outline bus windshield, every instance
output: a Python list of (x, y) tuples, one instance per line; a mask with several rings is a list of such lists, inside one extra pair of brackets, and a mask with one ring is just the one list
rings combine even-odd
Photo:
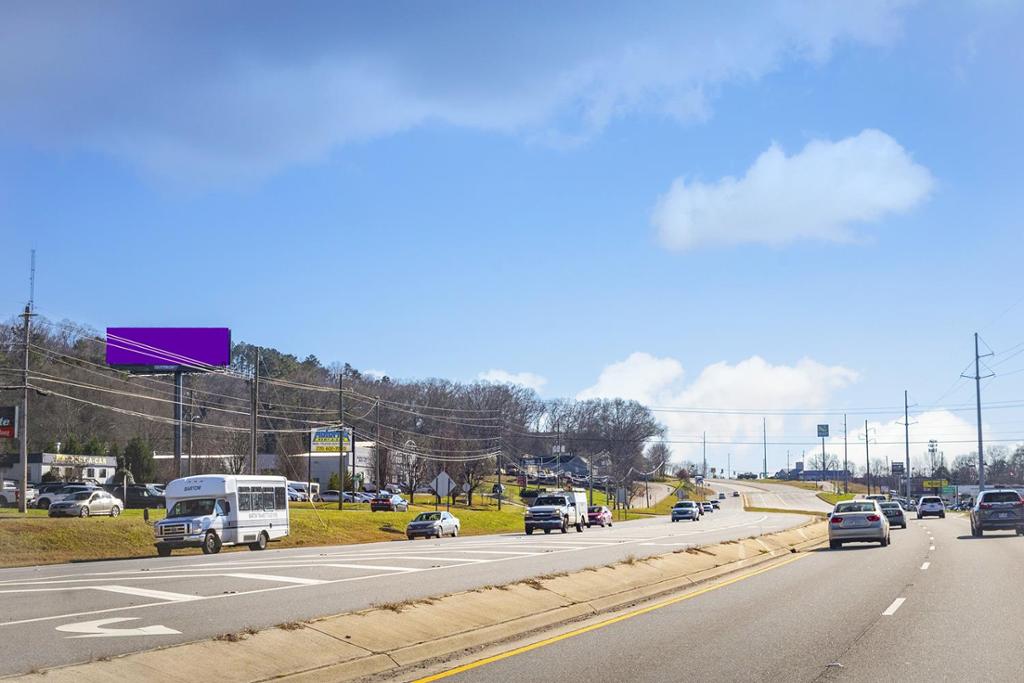
[(213, 514), (215, 502), (214, 498), (181, 500), (175, 503), (168, 514), (168, 518), (175, 517), (188, 517), (207, 516)]

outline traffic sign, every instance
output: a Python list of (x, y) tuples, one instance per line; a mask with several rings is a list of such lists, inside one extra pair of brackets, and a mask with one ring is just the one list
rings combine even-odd
[(430, 484), (430, 486), (436, 493), (440, 497), (447, 497), (457, 487), (454, 481), (446, 472), (442, 471), (434, 478)]
[(820, 438), (825, 438), (829, 436), (829, 424), (817, 424), (817, 436)]
[(893, 461), (891, 464), (891, 473), (895, 475), (900, 474), (901, 475), (905, 473), (905, 467), (903, 462), (897, 461)]
[(952, 496), (956, 495), (956, 486), (943, 486), (942, 489), (942, 495), (947, 496)]

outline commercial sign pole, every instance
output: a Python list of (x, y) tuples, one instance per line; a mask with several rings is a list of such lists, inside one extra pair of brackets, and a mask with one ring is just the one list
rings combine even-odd
[[(904, 423), (905, 429), (905, 466), (908, 473), (910, 469), (909, 437), (908, 394), (907, 390), (905, 390), (905, 419)], [(911, 495), (911, 479), (908, 475), (906, 478), (906, 497), (909, 502)]]
[[(345, 472), (343, 449), (343, 444), (340, 439), (338, 453), (339, 479), (339, 484), (338, 507), (339, 511), (344, 510), (343, 500), (345, 492), (344, 480)], [(344, 432), (344, 412), (343, 371), (339, 369), (339, 428)], [(353, 502), (356, 500), (353, 494)]]
[(822, 469), (824, 473), (826, 481), (828, 481), (828, 464), (825, 447), (825, 440), (829, 435), (829, 424), (819, 424), (817, 427), (817, 434), (822, 440)]

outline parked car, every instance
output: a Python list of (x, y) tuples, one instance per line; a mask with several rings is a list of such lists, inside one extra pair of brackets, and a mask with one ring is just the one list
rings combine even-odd
[(372, 512), (381, 511), (408, 511), (408, 502), (403, 499), (400, 495), (394, 494), (388, 494), (384, 493), (374, 497), (370, 502), (370, 508)]
[(907, 520), (902, 506), (898, 502), (890, 501), (880, 503), (880, 507), (888, 519), (891, 525), (897, 525), (904, 529), (907, 529)]
[(1010, 489), (997, 489), (981, 491), (970, 514), (971, 531), (972, 536), (979, 537), (983, 535), (985, 530), (1013, 530), (1019, 535), (1024, 533), (1024, 502), (1017, 491)]
[(36, 507), (40, 509), (48, 509), (52, 503), (68, 499), (78, 493), (89, 492), (100, 490), (99, 488), (91, 484), (66, 484), (57, 492), (38, 497), (36, 501)]
[(880, 507), (877, 500), (863, 500), (844, 501), (837, 503), (829, 517), (828, 531), (830, 549), (840, 549), (845, 542), (877, 542), (884, 547), (890, 544), (890, 525), (887, 517)]
[(588, 528), (595, 525), (603, 527), (607, 526), (612, 527), (612, 512), (605, 506), (589, 506), (587, 513), (587, 521), (586, 525)]
[(49, 517), (65, 516), (88, 517), (92, 515), (101, 515), (106, 514), (116, 518), (124, 508), (124, 502), (102, 489), (85, 490), (65, 496), (49, 505), (48, 512)]
[[(17, 505), (20, 499), (20, 486), (19, 482), (8, 480), (3, 480), (0, 490), (0, 507)], [(29, 507), (37, 497), (38, 493), (36, 489), (30, 484), (26, 489), (26, 494)]]
[(699, 521), (701, 514), (700, 506), (695, 501), (684, 500), (675, 503), (671, 511), (671, 522), (688, 519), (694, 521)]
[[(335, 490), (325, 490), (320, 493), (320, 497), (321, 501), (326, 502), (332, 502), (337, 503), (341, 495), (339, 491)], [(349, 502), (351, 498), (350, 494), (345, 498), (345, 502)]]
[(943, 501), (939, 496), (922, 496), (919, 501), (917, 507), (917, 520), (927, 516), (937, 516), (941, 518), (945, 518), (945, 507)]
[(445, 535), (458, 536), (461, 528), (460, 520), (449, 512), (443, 511), (436, 512), (423, 512), (416, 516), (407, 526), (406, 532), (408, 540), (412, 540), (419, 536), (440, 538)]

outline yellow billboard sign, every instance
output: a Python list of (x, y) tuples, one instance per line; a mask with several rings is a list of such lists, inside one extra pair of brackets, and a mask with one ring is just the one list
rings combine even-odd
[(948, 481), (943, 479), (937, 480), (923, 480), (923, 488), (942, 488), (948, 486)]

